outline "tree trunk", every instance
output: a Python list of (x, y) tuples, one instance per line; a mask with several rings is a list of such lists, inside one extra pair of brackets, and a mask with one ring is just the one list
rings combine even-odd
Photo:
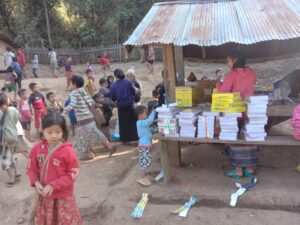
[(50, 26), (48, 12), (47, 4), (47, 0), (44, 0), (44, 8), (46, 21), (47, 33), (48, 40), (50, 48), (51, 47), (52, 49), (52, 42), (51, 37)]

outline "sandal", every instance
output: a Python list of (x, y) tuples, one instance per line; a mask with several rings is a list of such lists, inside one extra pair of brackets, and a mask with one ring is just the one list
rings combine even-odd
[(110, 150), (109, 158), (110, 157), (114, 156), (112, 155), (116, 153), (117, 148), (118, 147), (114, 145)]
[(247, 168), (243, 168), (243, 176), (248, 177), (253, 177), (254, 175), (254, 173), (249, 172)]
[(137, 183), (138, 183), (143, 186), (150, 186), (151, 184), (151, 183), (145, 176), (144, 178), (138, 177), (137, 179)]
[(226, 171), (225, 176), (230, 177), (234, 179), (242, 179), (240, 178), (242, 177), (237, 175), (235, 170), (231, 170), (233, 171), (227, 172)]

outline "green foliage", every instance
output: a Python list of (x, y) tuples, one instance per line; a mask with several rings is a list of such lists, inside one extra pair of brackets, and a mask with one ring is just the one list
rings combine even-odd
[[(85, 46), (92, 46), (104, 44), (112, 44), (125, 41), (147, 12), (155, 1), (153, 0), (46, 0), (50, 25), (51, 36), (54, 47)], [(0, 0), (0, 30), (20, 44), (26, 44), (33, 45), (41, 42), (42, 38), (47, 46), (47, 31), (45, 15), (44, 0)]]

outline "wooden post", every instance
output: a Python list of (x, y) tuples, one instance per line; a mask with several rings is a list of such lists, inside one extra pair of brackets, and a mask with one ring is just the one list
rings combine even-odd
[[(166, 98), (168, 103), (170, 103), (175, 102), (175, 98), (176, 78), (176, 72), (175, 57), (174, 46), (172, 45), (164, 45), (163, 48), (163, 52), (164, 74), (164, 80), (166, 91)], [(168, 141), (167, 143), (169, 154), (171, 164), (175, 166), (181, 166), (181, 155), (180, 142), (170, 142)], [(164, 151), (163, 149), (162, 152)]]
[(184, 86), (185, 84), (185, 80), (184, 63), (183, 52), (183, 48), (179, 46), (175, 46), (174, 49), (175, 53), (175, 57), (176, 73), (176, 79), (177, 77), (176, 85), (179, 86)]
[(164, 172), (164, 183), (167, 184), (171, 181), (171, 171), (169, 155), (168, 145), (168, 141), (162, 140), (160, 140), (161, 156), (162, 164), (162, 168)]

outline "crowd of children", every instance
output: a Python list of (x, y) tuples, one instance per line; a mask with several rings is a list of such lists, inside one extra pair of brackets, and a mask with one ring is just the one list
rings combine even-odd
[[(111, 98), (110, 89), (115, 81), (113, 75), (105, 76), (110, 69), (109, 64), (102, 58), (104, 77), (99, 79), (100, 90), (96, 90), (95, 75), (91, 64), (87, 63), (86, 77), (77, 76), (73, 74), (70, 58), (65, 61), (64, 65), (69, 97), (63, 104), (59, 102), (54, 92), (50, 92), (45, 95), (41, 92), (38, 84), (33, 82), (29, 84), (28, 90), (22, 86), (22, 70), (16, 59), (12, 57), (11, 63), (7, 68), (4, 85), (0, 94), (0, 137), (1, 141), (0, 150), (2, 154), (2, 168), (7, 171), (9, 178), (6, 186), (11, 187), (15, 185), (20, 178), (17, 167), (17, 153), (22, 152), (28, 159), (27, 172), (31, 186), (35, 188), (38, 197), (35, 202), (34, 215), (36, 224), (55, 224), (58, 220), (60, 224), (78, 224), (82, 223), (73, 192), (74, 183), (79, 173), (79, 165), (77, 159), (78, 152), (80, 160), (90, 160), (94, 157), (92, 149), (95, 144), (103, 144), (110, 152), (110, 156), (116, 152), (116, 147), (110, 141), (110, 121), (113, 115), (113, 109), (117, 105)], [(139, 138), (138, 151), (140, 155), (139, 164), (143, 172), (137, 180), (139, 184), (146, 186), (151, 185), (151, 178), (148, 173), (152, 164), (152, 140), (151, 135), (155, 127), (156, 109), (159, 104), (159, 91), (153, 90), (153, 99), (148, 104), (148, 108), (141, 105), (142, 86), (135, 78), (135, 68), (130, 68), (126, 73), (127, 79), (132, 85), (136, 117), (137, 132)], [(99, 126), (95, 122), (94, 115), (91, 108), (100, 108), (105, 121)], [(70, 129), (74, 138), (74, 149), (68, 139), (68, 130), (64, 115), (68, 116), (70, 123)], [(34, 56), (32, 63), (32, 73), (37, 79), (38, 57)], [(35, 132), (34, 136), (31, 127), (34, 122)], [(32, 142), (36, 142), (30, 152)], [(9, 100), (13, 99), (13, 105)]]

